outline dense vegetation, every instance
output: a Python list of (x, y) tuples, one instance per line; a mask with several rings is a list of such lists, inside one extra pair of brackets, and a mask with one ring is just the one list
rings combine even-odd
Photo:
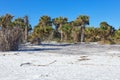
[[(53, 40), (63, 42), (71, 42), (75, 43), (80, 42), (98, 42), (104, 44), (110, 44), (119, 43), (120, 41), (120, 29), (116, 30), (113, 26), (109, 25), (108, 23), (104, 21), (99, 24), (99, 27), (90, 27), (89, 24), (89, 16), (83, 15), (78, 16), (74, 21), (70, 21), (69, 23), (68, 18), (64, 17), (58, 17), (53, 19), (52, 20), (50, 16), (45, 15), (45, 16), (40, 17), (39, 22), (34, 28), (31, 37), (37, 37), (44, 41), (44, 40), (49, 41)], [(51, 27), (54, 26), (55, 26), (55, 28)]]
[[(71, 21), (69, 22), (67, 17), (57, 17), (53, 19), (50, 18), (52, 17), (45, 15), (40, 17), (39, 22), (36, 26), (33, 27), (33, 31), (30, 24), (29, 25), (29, 21), (28, 16), (26, 16), (22, 18), (13, 19), (13, 16), (9, 14), (4, 15), (0, 16), (0, 47), (1, 47), (6, 44), (12, 45), (18, 45), (18, 42), (23, 42), (21, 43), (27, 42), (29, 41), (34, 42), (33, 40), (37, 39), (38, 41), (39, 39), (42, 41), (52, 41), (67, 42), (71, 42), (75, 43), (80, 42), (99, 42), (104, 44), (107, 43), (107, 44), (120, 43), (120, 29), (117, 29), (117, 30), (112, 26), (108, 24), (108, 23), (104, 21), (100, 23), (99, 27), (90, 27), (89, 24), (89, 16), (85, 15), (81, 15), (77, 17), (74, 21)], [(15, 49), (10, 49), (6, 48), (9, 50), (13, 50)], [(17, 44), (12, 44), (15, 43), (15, 40)], [(11, 38), (14, 38), (12, 41)], [(7, 47), (8, 45), (4, 46)], [(55, 26), (55, 28), (52, 27)], [(4, 39), (3, 37), (4, 35)], [(3, 44), (4, 42), (5, 44)]]

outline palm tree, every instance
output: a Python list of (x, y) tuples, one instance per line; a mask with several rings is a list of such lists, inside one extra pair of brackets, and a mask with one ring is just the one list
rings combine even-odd
[(6, 16), (1, 16), (0, 19), (0, 25), (3, 31), (5, 28), (9, 28), (12, 27), (12, 20), (14, 16), (13, 16), (9, 14), (4, 15)]
[(50, 17), (46, 15), (45, 15), (41, 17), (40, 17), (38, 25), (40, 28), (44, 30), (45, 33), (47, 30), (47, 28), (52, 27), (52, 24), (51, 17)]
[(25, 42), (29, 41), (28, 40), (28, 27), (29, 25), (28, 16), (25, 16), (24, 19), (24, 23), (26, 27), (25, 28)]
[(101, 22), (100, 24), (99, 35), (101, 39), (101, 42), (102, 40), (105, 44), (106, 41), (113, 42), (112, 36), (114, 35), (115, 31), (115, 29), (106, 22)]
[(70, 24), (72, 27), (71, 33), (72, 35), (71, 36), (74, 42), (77, 43), (79, 40), (80, 31), (80, 27), (78, 27), (75, 21), (71, 21)]
[(41, 38), (39, 39), (44, 40), (48, 38), (48, 37), (51, 33), (53, 29), (52, 28), (52, 24), (51, 17), (50, 17), (46, 15), (45, 15), (41, 17), (40, 16), (39, 23), (34, 27), (33, 36), (36, 38)]
[(46, 15), (44, 16), (42, 16), (39, 20), (39, 25), (43, 27), (45, 27), (52, 26), (52, 22), (50, 17)]
[(18, 18), (13, 21), (13, 25), (16, 27), (18, 27), (24, 30), (22, 31), (25, 31), (25, 26), (24, 19), (20, 18)]
[(100, 25), (100, 31), (101, 37), (103, 40), (107, 39), (110, 34), (111, 34), (112, 30), (112, 26), (111, 26), (106, 22), (101, 22)]
[(53, 23), (56, 27), (56, 25), (60, 26), (56, 28), (59, 30), (60, 30), (61, 36), (61, 41), (63, 41), (63, 33), (62, 29), (61, 29), (64, 24), (68, 22), (66, 21), (69, 20), (65, 17), (57, 17), (59, 18), (55, 18), (53, 19)]
[(84, 15), (80, 15), (80, 17), (79, 15), (75, 21), (77, 25), (81, 27), (81, 32), (80, 30), (81, 34), (81, 42), (85, 41), (84, 40), (84, 36), (85, 26), (88, 25), (89, 25), (89, 16)]
[(67, 41), (67, 40), (71, 38), (71, 33), (72, 27), (69, 21), (68, 23), (64, 24), (61, 29), (63, 32), (63, 36), (64, 34), (63, 40)]

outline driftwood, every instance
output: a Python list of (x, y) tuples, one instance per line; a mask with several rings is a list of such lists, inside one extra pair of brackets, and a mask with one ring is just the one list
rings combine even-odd
[(47, 64), (40, 64), (42, 65), (37, 64), (39, 65), (28, 62), (26, 63), (23, 63), (20, 65), (21, 67), (25, 65), (38, 66), (50, 66), (48, 65), (52, 64), (56, 62), (56, 60), (53, 61)]
[(78, 61), (82, 61), (91, 60), (87, 57), (89, 56), (81, 56), (79, 60), (78, 58)]

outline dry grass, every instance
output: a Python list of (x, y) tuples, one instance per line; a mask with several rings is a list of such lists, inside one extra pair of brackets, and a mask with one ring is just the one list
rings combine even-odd
[(12, 29), (7, 29), (3, 31), (1, 29), (0, 34), (0, 51), (13, 51), (18, 50), (19, 44), (22, 34), (22, 30), (21, 30), (18, 28), (14, 28)]

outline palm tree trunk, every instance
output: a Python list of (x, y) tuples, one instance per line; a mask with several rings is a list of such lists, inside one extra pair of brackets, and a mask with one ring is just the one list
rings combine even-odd
[(65, 41), (69, 40), (68, 39), (68, 33), (64, 33), (65, 37)]
[(78, 41), (78, 36), (77, 32), (74, 32), (73, 35), (73, 40), (76, 44)]
[(85, 26), (83, 24), (81, 27), (81, 42), (84, 42), (84, 34)]
[(75, 43), (78, 42), (78, 36), (77, 32), (74, 36), (74, 41)]
[(61, 41), (63, 41), (63, 31), (61, 29)]
[(25, 31), (25, 44), (28, 40), (28, 26), (26, 26)]
[[(61, 41), (63, 41), (63, 31), (61, 29)], [(62, 28), (62, 24), (60, 24), (60, 28)]]
[(28, 20), (28, 16), (26, 16), (24, 17), (25, 27), (26, 25), (25, 30), (25, 44), (28, 40), (28, 24), (29, 24)]

